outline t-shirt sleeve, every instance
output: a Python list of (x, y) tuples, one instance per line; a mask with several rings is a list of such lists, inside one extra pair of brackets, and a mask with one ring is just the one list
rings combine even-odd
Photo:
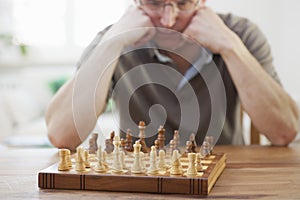
[(273, 64), (273, 59), (272, 55), (271, 48), (265, 36), (262, 32), (258, 27), (258, 26), (253, 23), (249, 20), (245, 18), (234, 16), (231, 13), (226, 15), (221, 15), (226, 25), (239, 36), (249, 51), (257, 60), (261, 65), (266, 72), (277, 82), (281, 84), (279, 77), (277, 73)]
[(77, 69), (79, 69), (83, 63), (87, 60), (94, 50), (95, 48), (99, 43), (103, 37), (104, 35), (110, 27), (110, 26), (106, 28), (98, 33), (96, 36), (91, 42), (85, 49), (82, 54), (79, 60), (76, 65), (77, 67)]

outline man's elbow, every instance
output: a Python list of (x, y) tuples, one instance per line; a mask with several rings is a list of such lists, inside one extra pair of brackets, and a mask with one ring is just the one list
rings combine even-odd
[(276, 146), (286, 146), (290, 144), (295, 138), (299, 131), (299, 125), (298, 123), (293, 126), (293, 127), (285, 129), (287, 130), (282, 131), (275, 136), (271, 141), (272, 144)]
[(61, 148), (65, 148), (75, 151), (77, 146), (81, 144), (80, 139), (78, 141), (78, 136), (75, 134), (69, 131), (70, 132), (64, 131), (62, 130), (52, 126), (48, 126), (48, 136), (49, 140), (54, 147), (61, 149)]

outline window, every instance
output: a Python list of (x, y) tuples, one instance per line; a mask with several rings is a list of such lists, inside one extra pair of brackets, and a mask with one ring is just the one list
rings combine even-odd
[[(9, 29), (17, 40), (29, 46), (30, 51), (33, 52), (29, 59), (32, 60), (41, 59), (50, 60), (53, 62), (67, 61), (75, 62), (78, 58), (84, 47), (86, 47), (99, 31), (116, 21), (124, 12), (131, 0), (109, 0), (105, 1), (101, 0), (14, 0), (12, 1), (6, 1), (6, 4), (11, 4), (11, 21)], [(65, 55), (67, 51), (69, 55)]]
[(19, 40), (28, 45), (33, 46), (63, 46), (66, 42), (66, 29), (67, 21), (65, 20), (67, 16), (67, 0), (54, 0), (48, 1), (42, 0), (14, 0), (13, 11), (13, 28), (16, 36)]

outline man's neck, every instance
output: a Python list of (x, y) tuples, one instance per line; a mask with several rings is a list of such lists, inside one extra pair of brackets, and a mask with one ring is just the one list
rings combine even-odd
[[(180, 50), (176, 50), (177, 53), (171, 52), (172, 51), (161, 50), (160, 48), (159, 52), (162, 54), (167, 56), (172, 59), (178, 68), (179, 72), (183, 74), (189, 69), (191, 65), (198, 57), (200, 49), (199, 49), (197, 45), (185, 45), (181, 47)], [(184, 53), (179, 53), (182, 52)]]

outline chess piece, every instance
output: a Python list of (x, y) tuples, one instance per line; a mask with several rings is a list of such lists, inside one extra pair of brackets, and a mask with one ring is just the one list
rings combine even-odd
[(105, 151), (108, 153), (112, 153), (114, 149), (113, 141), (114, 135), (115, 137), (115, 133), (113, 130), (110, 134), (110, 138), (105, 140)]
[(86, 168), (90, 168), (89, 156), (89, 152), (86, 150), (83, 151), (84, 163)]
[(95, 144), (95, 142), (93, 138), (90, 138), (89, 141), (89, 146), (88, 151), (89, 149), (90, 154), (94, 154), (96, 149), (94, 148)]
[(190, 141), (186, 141), (186, 148), (185, 152), (186, 154), (191, 153), (192, 153), (192, 142)]
[(206, 135), (205, 140), (207, 143), (210, 154), (212, 153), (213, 146), (214, 144), (213, 145), (214, 141), (214, 137), (212, 136), (207, 136)]
[(159, 152), (159, 141), (157, 140), (154, 141), (154, 146), (156, 147), (157, 155)]
[(179, 149), (180, 144), (180, 140), (179, 131), (177, 130), (175, 130), (173, 136), (173, 140), (172, 138), (173, 142), (173, 150), (175, 150), (175, 149), (179, 151), (180, 154), (180, 147)]
[(78, 171), (85, 171), (86, 168), (85, 165), (83, 157), (83, 149), (82, 147), (78, 147), (76, 153), (76, 159), (75, 170)]
[(133, 152), (133, 147), (132, 143), (133, 143), (131, 131), (130, 129), (127, 129), (125, 144), (125, 150), (128, 152)]
[(139, 127), (139, 139), (141, 146), (142, 144), (141, 149), (141, 151), (145, 153), (148, 153), (148, 149), (146, 145), (145, 139), (146, 135), (145, 136), (145, 131), (146, 125), (145, 127), (145, 122), (141, 121), (139, 123), (138, 129)]
[(173, 153), (173, 152), (175, 149), (175, 144), (174, 140), (170, 140), (170, 144), (169, 142), (170, 146), (169, 150), (170, 152), (171, 157)]
[(165, 128), (164, 130), (163, 126), (160, 126), (158, 130), (158, 136), (157, 138), (159, 146), (158, 150), (164, 150), (165, 152)]
[(165, 151), (164, 150), (160, 150), (159, 153), (159, 157), (158, 164), (159, 170), (166, 170), (167, 168), (167, 166), (165, 160)]
[(201, 147), (200, 152), (202, 157), (206, 157), (210, 155), (210, 152), (208, 144), (206, 141), (204, 141)]
[(191, 145), (191, 151), (192, 153), (196, 153), (197, 144), (196, 143), (195, 138), (195, 134), (192, 133), (190, 136), (189, 141), (190, 139)]
[(170, 172), (171, 175), (182, 175), (183, 173), (182, 167), (180, 161), (180, 155), (178, 151), (179, 150), (174, 150), (173, 153), (172, 158), (172, 162)]
[(97, 143), (98, 135), (97, 133), (93, 133), (91, 138), (89, 140), (89, 147), (88, 149), (90, 154), (96, 154), (98, 147)]
[(151, 146), (150, 157), (150, 165), (148, 169), (148, 174), (153, 175), (158, 174), (157, 158), (157, 155), (155, 146)]
[(115, 132), (113, 130), (110, 134), (110, 138), (108, 138), (112, 141), (110, 142), (113, 142), (115, 136)]
[(123, 151), (120, 152), (120, 157), (122, 168), (123, 169), (127, 169), (125, 161), (125, 152)]
[(121, 141), (120, 150), (126, 154), (126, 152), (125, 148), (126, 142), (124, 138), (121, 138)]
[(114, 135), (113, 146), (114, 144), (113, 158), (114, 158), (113, 160), (112, 169), (114, 173), (119, 173), (123, 171), (120, 155), (120, 147), (121, 143), (120, 138), (117, 134), (115, 137)]
[(146, 169), (145, 168), (144, 153), (145, 152), (140, 151), (140, 166), (142, 167), (142, 171), (145, 172)]
[(196, 176), (197, 174), (197, 169), (195, 163), (196, 165), (196, 153), (188, 153), (188, 160), (189, 162), (187, 172), (187, 176), (192, 177)]
[(107, 169), (104, 164), (103, 159), (103, 155), (104, 151), (103, 153), (102, 149), (100, 145), (97, 151), (97, 156), (98, 160), (95, 168), (95, 171), (101, 173), (107, 171)]
[(103, 158), (103, 164), (107, 170), (108, 168), (109, 170), (109, 166), (106, 160), (107, 156), (107, 152), (106, 151), (102, 151), (103, 156), (102, 154)]
[(143, 173), (143, 166), (141, 166), (141, 153), (140, 155), (141, 149), (141, 145), (139, 141), (136, 141), (134, 145), (133, 144), (134, 152), (133, 154), (134, 158), (133, 165), (131, 171), (132, 173), (136, 174)]
[(179, 132), (180, 131), (176, 130), (174, 132), (173, 138), (174, 144), (174, 148), (178, 150), (179, 150), (180, 143), (180, 139)]
[(197, 172), (199, 172), (203, 171), (203, 167), (201, 163), (201, 155), (202, 154), (198, 153), (196, 155), (196, 166)]
[(60, 161), (58, 166), (58, 170), (61, 171), (68, 171), (70, 169), (68, 161), (68, 151), (70, 150), (66, 149), (60, 149), (59, 152)]
[(68, 148), (67, 151), (67, 162), (70, 170), (71, 168), (72, 170), (72, 165), (71, 156), (71, 152)]

